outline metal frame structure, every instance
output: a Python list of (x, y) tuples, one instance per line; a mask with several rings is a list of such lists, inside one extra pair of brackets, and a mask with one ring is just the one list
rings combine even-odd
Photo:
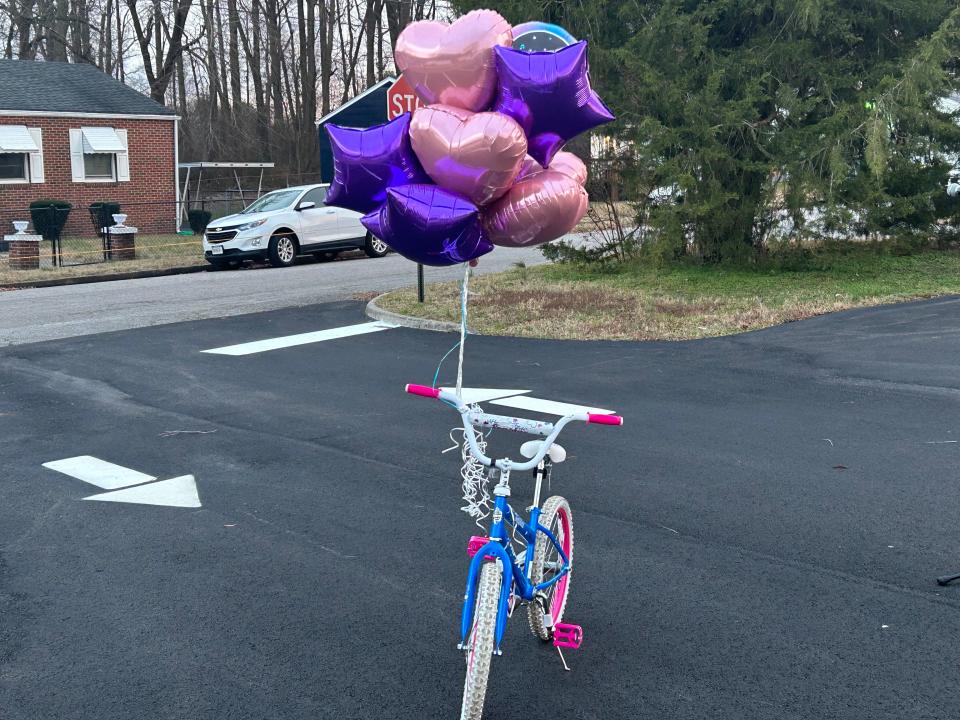
[(262, 193), (263, 177), (265, 168), (274, 168), (274, 162), (226, 162), (204, 161), (202, 162), (177, 163), (178, 171), (186, 169), (186, 174), (180, 196), (181, 203), (178, 218), (178, 229), (183, 221), (187, 220), (187, 212), (190, 201), (190, 186), (192, 170), (197, 169), (196, 187), (193, 196), (199, 197), (203, 174), (203, 170), (219, 170), (228, 169), (233, 171), (241, 201), (245, 205), (244, 191), (239, 180), (238, 169), (260, 168), (260, 175), (256, 197), (260, 197)]

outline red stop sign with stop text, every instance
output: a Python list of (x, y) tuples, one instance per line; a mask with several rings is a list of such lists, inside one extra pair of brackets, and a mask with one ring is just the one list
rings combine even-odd
[(387, 116), (388, 120), (392, 120), (407, 112), (412, 112), (423, 104), (416, 95), (411, 85), (410, 85), (401, 74), (387, 93)]

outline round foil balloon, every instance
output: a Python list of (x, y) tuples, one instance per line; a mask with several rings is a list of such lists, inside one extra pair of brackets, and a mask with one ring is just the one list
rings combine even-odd
[(513, 48), (525, 52), (552, 52), (573, 44), (577, 40), (567, 31), (558, 25), (537, 21), (532, 21), (513, 27)]
[(528, 53), (502, 47), (495, 48), (499, 80), (498, 95), (494, 109), (512, 117), (523, 127), (528, 139), (528, 152), (545, 168), (563, 144), (577, 135), (614, 119), (613, 115), (590, 86), (587, 59), (587, 43), (582, 41), (553, 53)]
[(380, 209), (372, 212), (362, 218), (362, 223), (373, 235), (382, 239), (401, 255), (413, 261), (427, 265), (444, 266), (470, 261), (492, 250), (493, 246), (485, 236), (476, 206), (460, 196), (433, 185), (414, 184), (392, 188), (387, 191), (387, 201)]
[(427, 181), (428, 179), (410, 145), (408, 131), (411, 118), (410, 114), (405, 114), (388, 123), (366, 129), (358, 129), (327, 125), (334, 163), (334, 175), (324, 204), (342, 207), (366, 214), (386, 201), (386, 190), (392, 186)]
[(497, 245), (515, 247), (533, 246), (554, 240), (571, 231), (585, 214), (588, 208), (588, 195), (577, 180), (559, 171), (547, 169), (533, 174), (518, 181), (502, 198), (491, 205), (484, 213), (484, 226), (490, 240)]
[(420, 21), (410, 24), (400, 33), (394, 53), (396, 64), (422, 101), (428, 105), (440, 103), (473, 111), (487, 110), (496, 94), (497, 72), (492, 50), (497, 46), (510, 46), (512, 42), (512, 28), (502, 16), (491, 10), (475, 10), (460, 18), (452, 24), (434, 21)]
[(485, 205), (504, 194), (514, 182), (526, 155), (527, 141), (522, 129), (513, 119), (498, 113), (474, 113), (450, 106), (434, 105), (418, 109), (414, 114), (410, 129), (411, 145), (428, 175), (443, 188), (460, 193), (479, 206)]

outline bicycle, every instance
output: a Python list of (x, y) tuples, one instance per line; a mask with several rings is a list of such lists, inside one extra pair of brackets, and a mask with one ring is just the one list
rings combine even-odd
[[(470, 561), (461, 619), (459, 650), (464, 651), (467, 664), (460, 720), (481, 720), (492, 655), (502, 655), (500, 648), (508, 619), (518, 603), (527, 605), (529, 627), (535, 636), (557, 648), (564, 666), (568, 670), (561, 648), (578, 649), (583, 639), (582, 627), (562, 622), (569, 593), (573, 554), (573, 532), (572, 513), (568, 501), (560, 495), (551, 496), (540, 507), (540, 496), (544, 479), (550, 480), (553, 465), (564, 462), (567, 452), (555, 442), (564, 427), (572, 421), (621, 426), (623, 421), (620, 416), (588, 413), (570, 414), (553, 423), (485, 413), (478, 406), (468, 407), (454, 393), (431, 387), (410, 384), (405, 387), (408, 393), (437, 399), (454, 408), (460, 415), (469, 452), (486, 470), (488, 480), (493, 484), (494, 503), (488, 536), (471, 536), (467, 550)], [(506, 458), (495, 460), (485, 456), (478, 443), (477, 433), (488, 428), (498, 428), (535, 435), (544, 439), (525, 442), (519, 451), (528, 461), (519, 463)], [(511, 473), (534, 470), (534, 495), (526, 522), (509, 505)], [(518, 534), (524, 548), (518, 556), (512, 545)]]

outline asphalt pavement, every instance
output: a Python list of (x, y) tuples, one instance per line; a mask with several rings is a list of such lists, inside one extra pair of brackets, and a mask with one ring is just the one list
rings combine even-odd
[[(450, 334), (394, 329), (235, 357), (201, 350), (365, 322), (362, 303), (346, 301), (12, 346), (0, 351), (0, 426), (6, 471), (0, 485), (0, 713), (4, 720), (169, 718), (182, 719), (450, 718), (458, 716), (464, 660), (455, 648), (472, 521), (460, 511), (458, 461), (444, 450), (456, 416), (441, 404), (403, 394), (404, 382), (430, 383), (437, 362), (454, 341)], [(465, 385), (530, 390), (533, 396), (615, 409), (627, 418), (624, 427), (570, 426), (560, 438), (570, 457), (555, 473), (551, 490), (572, 503), (577, 547), (567, 619), (585, 628), (584, 646), (566, 656), (573, 671), (565, 674), (555, 651), (533, 639), (521, 614), (510, 621), (502, 657), (495, 657), (485, 718), (816, 719), (956, 718), (960, 587), (939, 588), (933, 577), (960, 566), (960, 442), (960, 299), (945, 299), (842, 313), (728, 338), (679, 343), (557, 342), (507, 338), (469, 337), (465, 363)], [(202, 508), (82, 501), (98, 489), (40, 464), (89, 454), (163, 479), (193, 474)], [(492, 447), (514, 455), (521, 438), (498, 430)], [(525, 506), (531, 483), (515, 475), (513, 506)], [(440, 380), (452, 382), (455, 367), (449, 359)]]
[[(277, 269), (260, 266), (234, 270), (28, 289), (0, 293), (0, 346), (39, 341), (198, 319), (223, 317), (344, 299), (361, 293), (382, 292), (416, 284), (416, 266), (395, 253), (375, 260), (356, 252), (343, 255), (335, 262), (319, 262), (305, 258), (297, 266)], [(475, 274), (504, 271), (519, 262), (530, 265), (546, 262), (539, 248), (499, 248), (497, 252), (481, 258)], [(425, 268), (426, 283), (457, 279), (463, 275), (460, 266), (445, 268)], [(569, 239), (576, 240), (583, 236), (570, 234)]]

